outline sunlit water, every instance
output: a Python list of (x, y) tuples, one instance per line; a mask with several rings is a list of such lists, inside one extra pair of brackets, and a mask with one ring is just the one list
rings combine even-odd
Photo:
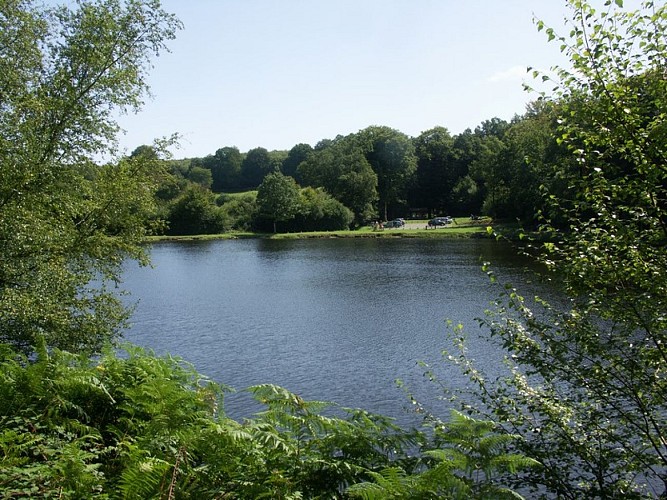
[[(346, 407), (359, 407), (397, 418), (402, 425), (417, 424), (419, 416), (409, 412), (413, 405), (394, 381), (401, 378), (412, 393), (430, 409), (446, 417), (447, 405), (438, 399), (443, 391), (425, 378), (419, 360), (431, 364), (445, 383), (454, 387), (466, 383), (458, 369), (442, 361), (441, 350), (448, 347), (446, 319), (463, 324), (470, 337), (471, 353), (480, 365), (493, 373), (500, 364), (502, 353), (485, 339), (489, 334), (476, 322), (501, 291), (481, 269), (482, 261), (491, 261), (501, 279), (525, 287), (533, 287), (522, 270), (526, 262), (505, 245), (490, 240), (352, 239), (318, 239), (293, 241), (251, 240), (163, 243), (151, 247), (152, 268), (126, 267), (124, 287), (137, 305), (126, 339), (162, 354), (167, 352), (192, 362), (199, 372), (238, 390), (260, 383), (279, 384), (307, 399), (332, 401)], [(235, 418), (249, 417), (257, 408), (242, 390), (226, 398), (225, 411)]]

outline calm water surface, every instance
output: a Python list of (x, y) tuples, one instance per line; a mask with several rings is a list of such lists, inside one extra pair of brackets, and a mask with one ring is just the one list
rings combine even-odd
[[(409, 413), (410, 401), (394, 381), (401, 378), (417, 397), (436, 412), (447, 412), (437, 385), (427, 381), (418, 362), (429, 362), (449, 385), (465, 383), (457, 368), (442, 362), (441, 350), (448, 347), (446, 319), (462, 322), (470, 336), (471, 351), (480, 364), (493, 372), (503, 354), (483, 339), (488, 335), (476, 322), (500, 291), (480, 268), (483, 260), (492, 261), (501, 278), (527, 287), (523, 261), (507, 246), (488, 240), (355, 239), (287, 241), (256, 240), (160, 243), (151, 247), (152, 268), (126, 267), (124, 287), (137, 305), (126, 339), (162, 354), (168, 352), (192, 362), (198, 371), (217, 381), (240, 390), (254, 384), (269, 383), (279, 384), (307, 399), (333, 401), (347, 407), (360, 407), (397, 418), (400, 424), (414, 424), (418, 417)], [(245, 392), (226, 397), (226, 411), (235, 418), (250, 416), (257, 409)]]

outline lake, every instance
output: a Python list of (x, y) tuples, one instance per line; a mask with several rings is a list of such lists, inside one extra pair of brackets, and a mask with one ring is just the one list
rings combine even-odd
[[(492, 284), (481, 268), (483, 261), (491, 261), (500, 279), (531, 290), (536, 286), (524, 270), (526, 263), (509, 245), (486, 239), (395, 239), (229, 240), (156, 243), (151, 250), (152, 268), (141, 268), (132, 262), (125, 267), (123, 288), (131, 292), (130, 302), (137, 305), (126, 340), (154, 349), (158, 354), (171, 353), (193, 363), (196, 369), (216, 381), (240, 390), (257, 383), (276, 383), (308, 399), (332, 401), (346, 407), (359, 407), (396, 418), (401, 425), (415, 425), (420, 418), (411, 412), (410, 400), (394, 381), (401, 378), (412, 393), (430, 409), (447, 417), (447, 404), (439, 400), (443, 391), (424, 377), (419, 361), (430, 363), (442, 379), (451, 386), (461, 386), (466, 381), (457, 368), (442, 361), (441, 350), (448, 347), (446, 319), (463, 324), (470, 337), (471, 353), (481, 366), (495, 373), (503, 354), (485, 339), (489, 336), (476, 322), (500, 292), (500, 286)], [(225, 411), (234, 418), (250, 417), (257, 408), (243, 390), (225, 398)]]

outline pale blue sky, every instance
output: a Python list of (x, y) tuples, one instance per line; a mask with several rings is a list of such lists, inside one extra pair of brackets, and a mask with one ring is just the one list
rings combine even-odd
[(127, 131), (120, 144), (130, 152), (137, 146), (178, 131), (182, 136), (180, 149), (173, 151), (176, 158), (205, 156), (224, 146), (236, 146), (243, 152), (256, 147), (287, 150), (298, 143), (315, 144), (322, 139), (353, 133), (371, 125), (385, 125), (414, 136), (435, 126), (445, 126), (454, 135), (496, 116), (508, 120), (524, 111), (526, 103), (537, 96), (522, 91), (522, 80), (530, 81), (526, 66), (545, 68), (565, 62), (556, 42), (548, 43), (544, 33), (538, 33), (533, 23), (533, 15), (557, 27), (568, 11), (563, 0), (163, 0), (164, 8), (176, 14), (186, 26), (170, 44), (171, 52), (156, 59), (149, 81), (154, 95), (140, 114), (122, 117), (119, 123)]

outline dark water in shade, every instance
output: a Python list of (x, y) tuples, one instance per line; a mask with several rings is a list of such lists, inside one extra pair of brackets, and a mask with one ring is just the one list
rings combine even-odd
[(417, 424), (419, 417), (409, 412), (410, 401), (394, 381), (401, 378), (417, 398), (444, 417), (448, 414), (446, 403), (437, 400), (442, 393), (434, 383), (427, 381), (417, 361), (429, 362), (445, 383), (455, 386), (466, 383), (458, 369), (442, 361), (441, 350), (448, 347), (446, 319), (463, 324), (470, 337), (470, 352), (480, 365), (492, 373), (501, 365), (502, 352), (483, 339), (489, 334), (476, 323), (500, 291), (481, 269), (482, 260), (491, 261), (499, 277), (520, 287), (534, 288), (522, 270), (526, 263), (508, 246), (492, 240), (357, 239), (288, 241), (254, 240), (160, 243), (151, 247), (152, 268), (126, 267), (123, 288), (131, 292), (130, 302), (138, 302), (126, 340), (155, 350), (183, 357), (202, 373), (240, 391), (226, 398), (225, 411), (235, 418), (249, 417), (257, 408), (243, 389), (253, 384), (270, 383), (281, 385), (307, 399), (332, 401), (346, 407), (359, 407), (397, 418), (402, 425)]

